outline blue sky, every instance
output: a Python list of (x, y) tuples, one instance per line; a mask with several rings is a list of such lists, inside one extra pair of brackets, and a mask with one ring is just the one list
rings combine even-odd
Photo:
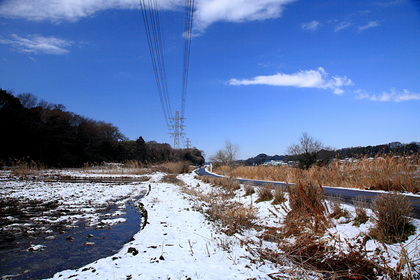
[[(185, 112), (185, 130), (193, 145), (211, 155), (228, 140), (240, 147), (240, 158), (247, 158), (262, 153), (281, 154), (305, 132), (334, 148), (374, 145), (397, 141), (403, 142), (420, 141), (420, 2), (412, 0), (343, 1), (261, 0), (195, 0), (194, 33), (191, 48), (188, 88)], [(0, 87), (19, 94), (29, 92), (52, 103), (65, 105), (69, 111), (97, 120), (113, 123), (128, 137), (133, 140), (142, 135), (145, 140), (172, 143), (162, 111), (155, 81), (139, 4), (138, 0), (60, 0), (2, 0), (0, 4)], [(184, 0), (159, 0), (169, 91), (172, 108), (180, 110), (183, 52)]]

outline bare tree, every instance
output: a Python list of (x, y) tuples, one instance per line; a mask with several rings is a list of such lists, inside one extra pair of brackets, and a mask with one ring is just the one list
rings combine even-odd
[(38, 103), (38, 98), (34, 95), (30, 93), (22, 93), (24, 94), (20, 94), (16, 97), (18, 97), (23, 107), (28, 109), (36, 107)]
[(217, 151), (210, 159), (213, 163), (215, 165), (233, 165), (233, 163), (237, 160), (238, 152), (239, 154), (239, 149), (238, 145), (234, 144), (233, 144), (228, 140), (226, 140), (224, 148)]
[(325, 147), (323, 143), (304, 132), (300, 138), (298, 144), (293, 144), (287, 148), (286, 154), (291, 157), (295, 160), (298, 161), (299, 167), (305, 169), (310, 168), (313, 164), (317, 162), (319, 154), (322, 150), (329, 150), (332, 148)]

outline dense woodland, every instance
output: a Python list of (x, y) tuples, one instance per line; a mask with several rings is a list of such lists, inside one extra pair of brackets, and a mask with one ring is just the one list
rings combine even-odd
[(63, 104), (51, 104), (31, 94), (21, 94), (16, 97), (11, 93), (0, 89), (0, 129), (1, 133), (0, 142), (0, 160), (7, 164), (19, 159), (27, 159), (34, 160), (49, 166), (78, 166), (88, 163), (96, 163), (113, 161), (124, 162), (130, 160), (135, 160), (145, 163), (156, 163), (185, 160), (197, 165), (204, 164), (204, 159), (201, 152), (197, 148), (177, 150), (173, 149), (167, 143), (147, 142), (140, 136), (136, 141), (129, 140), (112, 124), (87, 118), (68, 111)]

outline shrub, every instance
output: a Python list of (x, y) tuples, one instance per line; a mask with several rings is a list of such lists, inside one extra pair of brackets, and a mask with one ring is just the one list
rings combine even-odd
[(401, 242), (406, 240), (415, 230), (414, 226), (409, 222), (413, 214), (413, 209), (411, 203), (406, 196), (394, 193), (386, 193), (381, 195), (380, 195), (372, 201), (372, 205), (371, 207), (374, 214), (375, 226), (371, 231), (371, 235), (379, 240), (389, 243)]
[(273, 185), (271, 184), (263, 184), (263, 185), (257, 188), (257, 192), (258, 198), (256, 202), (256, 203), (266, 201), (272, 200), (273, 199), (272, 188), (273, 190)]

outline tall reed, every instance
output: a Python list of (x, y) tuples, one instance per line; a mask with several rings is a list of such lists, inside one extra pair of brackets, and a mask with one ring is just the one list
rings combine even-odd
[(225, 174), (232, 177), (272, 181), (284, 181), (294, 183), (302, 179), (313, 181), (324, 186), (343, 187), (405, 192), (411, 192), (416, 193), (420, 192), (420, 155), (404, 156), (393, 156), (389, 155), (384, 157), (377, 156), (373, 158), (366, 157), (356, 160), (336, 160), (326, 166), (314, 166), (306, 170), (301, 170), (297, 168), (288, 166), (240, 166), (233, 169), (229, 172), (224, 169)]

